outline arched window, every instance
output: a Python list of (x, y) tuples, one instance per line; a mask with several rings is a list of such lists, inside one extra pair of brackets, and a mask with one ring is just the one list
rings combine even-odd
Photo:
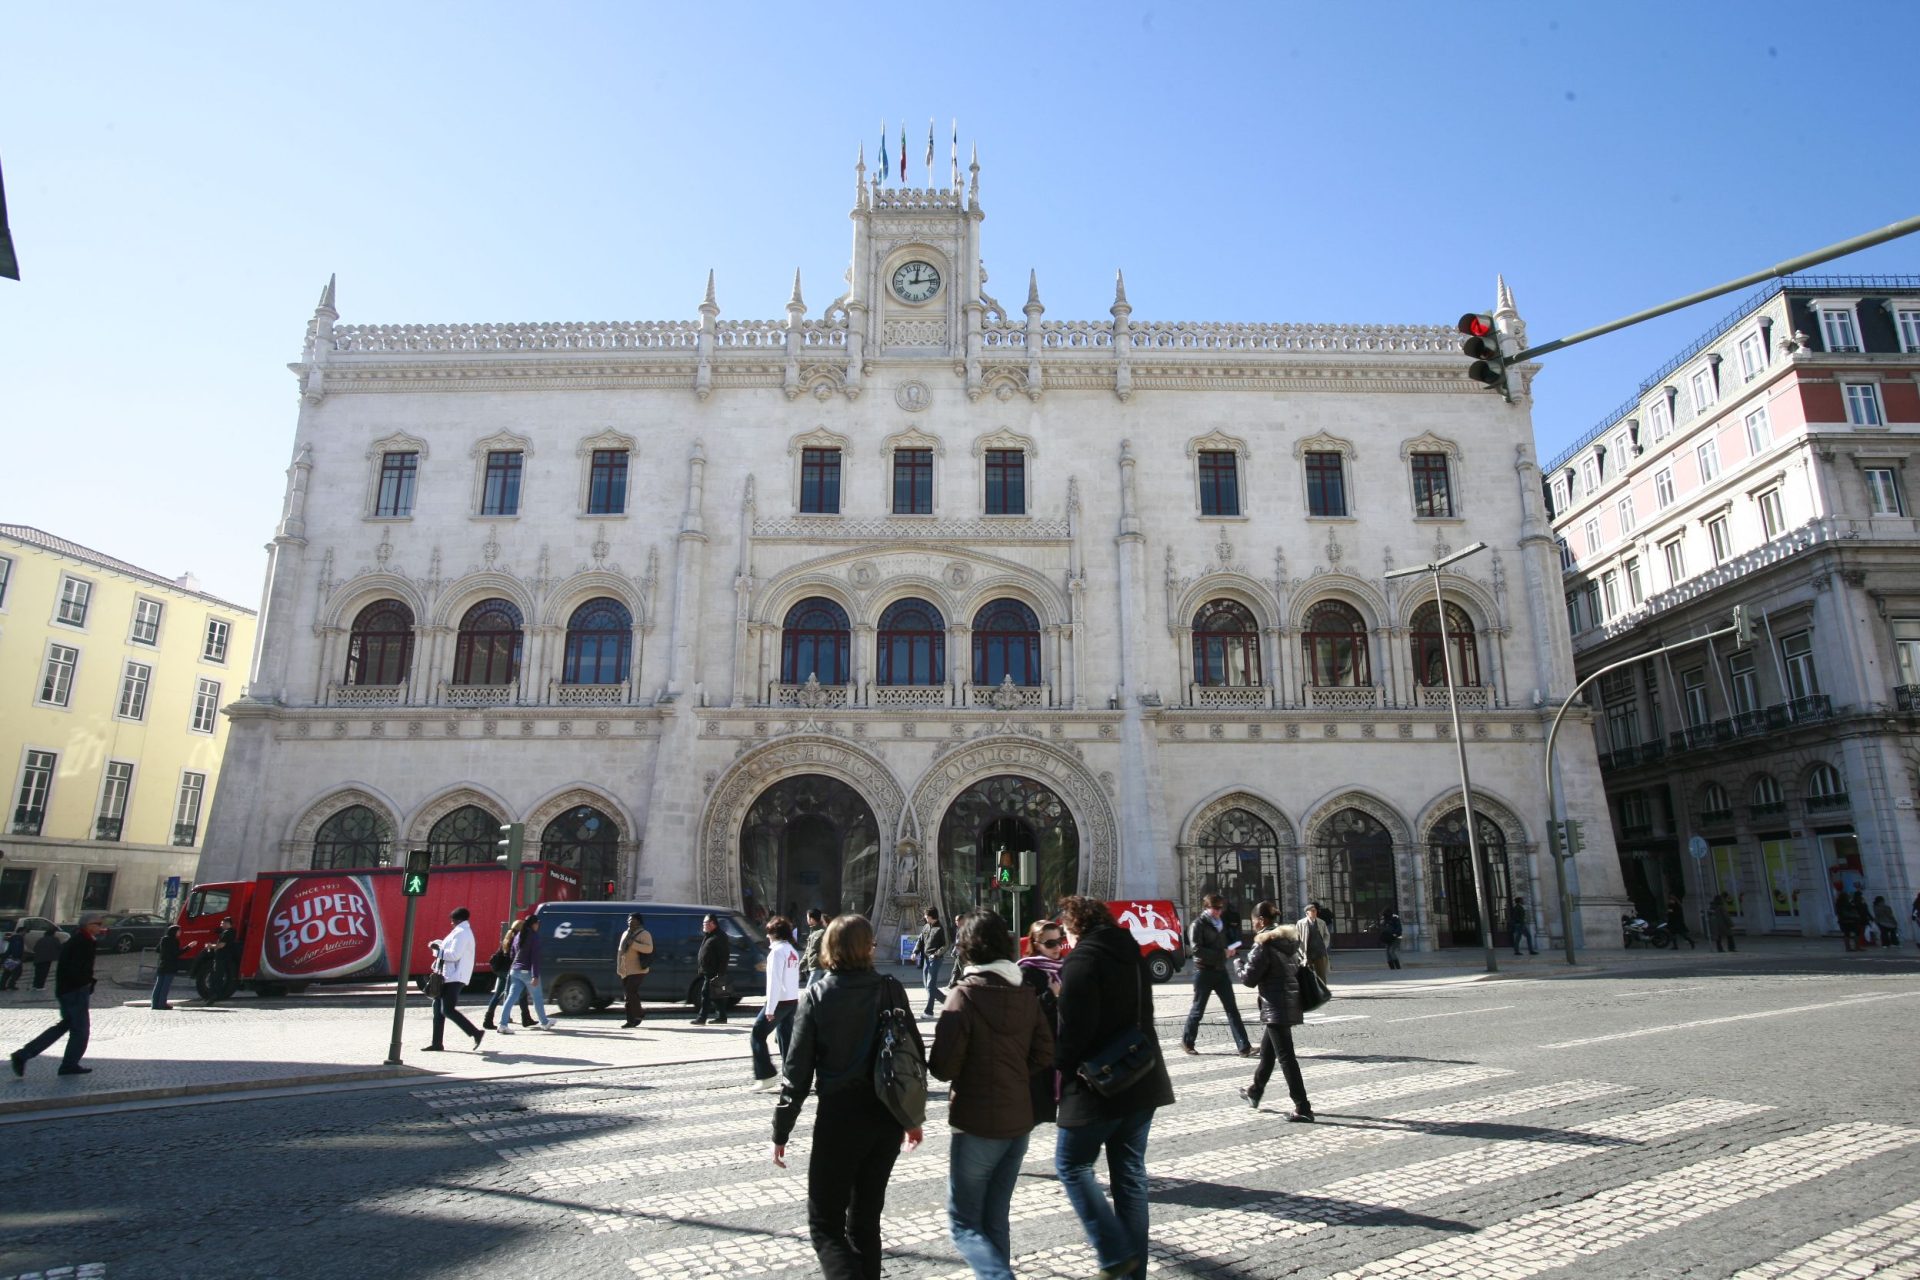
[(1729, 815), (1731, 808), (1729, 798), (1723, 786), (1716, 782), (1709, 782), (1702, 789), (1701, 795), (1702, 803), (1702, 815)]
[(1342, 809), (1326, 820), (1315, 834), (1309, 861), (1309, 898), (1321, 905), (1336, 947), (1359, 947), (1373, 944), (1373, 927), (1388, 909), (1397, 909), (1397, 881), (1394, 862), (1394, 844), (1391, 832), (1373, 815), (1352, 807)]
[(977, 686), (998, 686), (1010, 676), (1016, 686), (1036, 686), (1043, 683), (1039, 623), (1033, 609), (1019, 600), (1003, 598), (991, 601), (975, 615), (972, 631), (972, 681)]
[(1201, 893), (1220, 893), (1245, 911), (1261, 900), (1272, 900), (1291, 910), (1297, 902), (1284, 886), (1279, 839), (1271, 825), (1249, 810), (1235, 807), (1222, 812), (1204, 827), (1198, 837), (1201, 860)]
[(1371, 685), (1368, 639), (1365, 623), (1354, 608), (1339, 600), (1325, 600), (1316, 604), (1308, 611), (1302, 640), (1308, 683), (1318, 687), (1356, 687)]
[(521, 653), (523, 620), (518, 608), (506, 599), (492, 598), (474, 605), (466, 612), (459, 626), (452, 683), (460, 685), (511, 685), (517, 678)]
[(610, 896), (609, 885), (617, 882), (619, 829), (613, 819), (592, 806), (578, 806), (563, 813), (548, 823), (540, 838), (540, 860), (579, 874), (582, 897), (590, 900), (604, 900)]
[(389, 860), (393, 834), (386, 821), (371, 808), (355, 805), (341, 810), (324, 821), (315, 835), (311, 865), (314, 870), (335, 870), (381, 866)]
[(428, 841), (432, 863), (438, 865), (457, 864), (494, 863), (498, 852), (501, 820), (479, 806), (469, 805), (457, 809), (438, 820), (431, 829)]
[(1768, 774), (1762, 774), (1755, 778), (1751, 785), (1751, 803), (1758, 807), (1779, 806), (1783, 805), (1783, 795), (1777, 779)]
[(1197, 683), (1207, 687), (1253, 687), (1262, 685), (1262, 675), (1258, 626), (1250, 610), (1238, 601), (1217, 598), (1203, 605), (1194, 618), (1192, 639), (1194, 676)]
[(788, 612), (782, 628), (782, 684), (805, 684), (809, 676), (817, 677), (821, 685), (847, 685), (849, 678), (850, 626), (845, 610), (835, 602), (824, 598), (814, 597), (799, 602)]
[(1454, 684), (1464, 687), (1481, 685), (1474, 626), (1463, 608), (1451, 603), (1446, 604), (1444, 638), (1438, 623), (1438, 611), (1434, 603), (1428, 602), (1414, 612), (1410, 628), (1416, 682), (1423, 686), (1444, 688), (1446, 684), (1444, 645), (1451, 644)]
[[(1439, 931), (1439, 947), (1480, 945), (1482, 941), (1472, 859), (1463, 809), (1456, 808), (1436, 822), (1430, 834), (1428, 886), (1432, 901), (1431, 919)], [(1485, 814), (1476, 812), (1476, 842), (1486, 873), (1484, 889), (1495, 932), (1494, 946), (1510, 944), (1512, 936), (1507, 932), (1512, 894), (1505, 834), (1499, 824)]]
[(907, 599), (893, 603), (882, 612), (877, 631), (877, 682), (882, 685), (936, 685), (944, 682), (946, 635), (943, 617), (935, 607), (923, 600)]
[(562, 681), (566, 684), (595, 685), (619, 684), (627, 679), (632, 639), (632, 615), (625, 606), (611, 598), (595, 598), (574, 609), (568, 623)]
[(1830, 765), (1821, 763), (1815, 765), (1809, 773), (1807, 780), (1807, 793), (1811, 807), (1821, 807), (1818, 802), (1846, 801), (1846, 785), (1840, 773)]
[(407, 605), (396, 599), (382, 599), (363, 608), (353, 622), (349, 640), (345, 682), (348, 686), (394, 685), (405, 683), (410, 669), (414, 617)]

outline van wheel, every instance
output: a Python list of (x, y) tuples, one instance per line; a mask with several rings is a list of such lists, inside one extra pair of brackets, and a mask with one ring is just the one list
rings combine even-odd
[(586, 981), (577, 978), (564, 980), (556, 986), (553, 992), (553, 999), (560, 1012), (571, 1017), (585, 1016), (594, 1008), (594, 993)]
[(1174, 972), (1174, 967), (1170, 959), (1164, 954), (1156, 954), (1148, 959), (1148, 968), (1152, 981), (1158, 984), (1170, 981)]

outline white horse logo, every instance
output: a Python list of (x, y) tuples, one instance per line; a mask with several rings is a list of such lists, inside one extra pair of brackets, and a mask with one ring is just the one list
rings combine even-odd
[(1117, 923), (1128, 929), (1140, 945), (1176, 951), (1180, 944), (1179, 934), (1169, 926), (1168, 920), (1149, 903), (1133, 902), (1118, 917)]

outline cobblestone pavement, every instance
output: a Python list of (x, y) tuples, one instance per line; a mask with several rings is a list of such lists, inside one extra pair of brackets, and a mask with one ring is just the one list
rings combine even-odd
[[(1743, 1280), (1920, 1275), (1920, 1116), (1914, 1108), (1920, 967), (1912, 962), (1709, 965), (1677, 957), (1657, 968), (1549, 982), (1448, 983), (1419, 978), (1349, 987), (1298, 1036), (1319, 1125), (1286, 1125), (1276, 1105), (1255, 1114), (1235, 1094), (1251, 1072), (1211, 1012), (1196, 1056), (1171, 1055), (1178, 1103), (1156, 1116), (1150, 1149), (1155, 1274), (1236, 1277), (1737, 1277)], [(0, 1205), (0, 1277), (580, 1276), (659, 1278), (816, 1274), (804, 1227), (805, 1123), (781, 1173), (768, 1163), (771, 1099), (749, 1092), (744, 1026), (731, 1024), (719, 1036), (675, 1026), (698, 1061), (521, 1078), (400, 1082), (293, 1097), (120, 1108), (75, 1118), (14, 1117), (0, 1129), (15, 1174)], [(900, 1158), (890, 1192), (885, 1229), (889, 1276), (965, 1276), (945, 1233), (945, 1105), (936, 1099), (924, 1150)], [(1015, 1271), (1022, 1277), (1088, 1277), (1096, 1267), (1051, 1170), (1051, 1131), (1038, 1131), (1014, 1200)], [(1161, 992), (1162, 1043), (1176, 1045), (1184, 992)]]

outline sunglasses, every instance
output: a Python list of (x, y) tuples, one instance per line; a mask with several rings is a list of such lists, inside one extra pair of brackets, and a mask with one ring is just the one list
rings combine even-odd
[(1060, 936), (1051, 936), (1049, 937), (1042, 937), (1039, 941), (1038, 945), (1045, 947), (1056, 947), (1063, 944), (1064, 938)]

